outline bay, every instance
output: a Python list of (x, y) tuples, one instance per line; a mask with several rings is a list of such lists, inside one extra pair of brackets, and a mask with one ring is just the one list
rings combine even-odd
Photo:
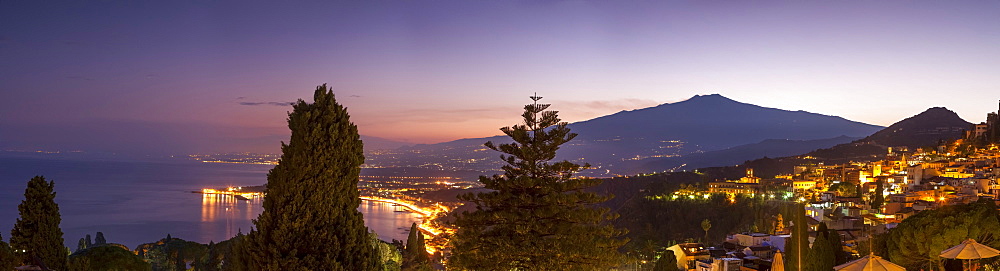
[[(41, 175), (54, 181), (62, 220), (61, 226), (67, 248), (75, 249), (78, 240), (88, 234), (93, 237), (98, 231), (103, 232), (108, 242), (124, 244), (132, 249), (139, 244), (157, 241), (169, 234), (173, 237), (203, 243), (224, 241), (240, 232), (248, 232), (252, 225), (251, 220), (257, 217), (263, 209), (261, 205), (262, 199), (236, 200), (227, 196), (190, 193), (205, 188), (260, 185), (266, 182), (267, 171), (274, 166), (265, 165), (202, 163), (179, 159), (160, 161), (113, 161), (23, 158), (0, 158), (0, 234), (6, 239), (18, 216), (17, 206), (23, 198), (25, 183), (34, 176)], [(408, 212), (398, 212), (399, 208), (385, 203), (363, 201), (358, 210), (364, 214), (366, 225), (383, 240), (405, 240), (410, 224), (420, 220), (419, 215)]]

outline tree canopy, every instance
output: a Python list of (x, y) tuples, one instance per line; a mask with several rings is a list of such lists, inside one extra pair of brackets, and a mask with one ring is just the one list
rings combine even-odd
[(944, 206), (938, 209), (924, 211), (904, 220), (895, 228), (889, 231), (885, 244), (886, 248), (884, 252), (889, 260), (904, 267), (909, 270), (943, 270), (943, 260), (938, 256), (943, 250), (959, 244), (966, 239), (971, 238), (985, 245), (996, 248), (1000, 247), (1000, 223), (995, 205), (991, 199), (982, 199), (966, 205), (954, 205)]
[(18, 206), (19, 216), (11, 232), (10, 244), (22, 262), (30, 262), (37, 257), (48, 269), (67, 270), (67, 250), (64, 245), (63, 233), (60, 228), (61, 218), (58, 205), (55, 201), (56, 193), (54, 189), (54, 182), (48, 181), (42, 176), (37, 176), (28, 181), (25, 193), (25, 198)]
[(337, 103), (333, 93), (324, 85), (316, 87), (313, 104), (298, 100), (288, 118), (291, 135), (288, 144), (282, 143), (282, 156), (280, 162), (269, 173), (263, 206), (264, 210), (254, 222), (255, 228), (247, 235), (242, 247), (241, 258), (250, 270), (277, 270), (291, 268), (322, 270), (375, 270), (378, 266), (374, 247), (368, 239), (368, 231), (364, 224), (363, 216), (357, 209), (360, 203), (357, 185), (361, 165), (364, 161), (362, 143), (356, 126), (351, 122), (346, 108)]
[[(585, 178), (574, 178), (573, 174), (588, 166), (565, 161), (550, 163), (560, 146), (576, 137), (558, 117), (556, 111), (545, 111), (550, 105), (537, 103), (525, 105), (522, 124), (501, 128), (502, 132), (512, 139), (514, 143), (502, 144), (486, 143), (485, 147), (502, 153), (504, 174), (479, 179), (490, 192), (464, 194), (459, 198), (476, 206), (475, 211), (458, 214), (455, 223), (458, 229), (451, 243), (453, 250), (449, 262), (449, 267), (477, 270), (604, 270), (622, 264), (622, 258), (617, 249), (626, 242), (618, 238), (625, 232), (609, 225), (608, 221), (618, 217), (605, 208), (597, 208), (592, 205), (606, 201), (609, 197), (583, 190), (600, 184), (601, 180)], [(531, 97), (536, 101), (541, 97)]]
[(143, 258), (120, 246), (113, 244), (111, 245), (105, 245), (89, 248), (76, 252), (69, 257), (69, 270), (89, 271), (122, 270), (151, 270), (151, 265), (143, 260)]
[(16, 262), (15, 256), (13, 252), (8, 243), (4, 242), (1, 234), (0, 237), (0, 270), (13, 270), (16, 266), (17, 260)]

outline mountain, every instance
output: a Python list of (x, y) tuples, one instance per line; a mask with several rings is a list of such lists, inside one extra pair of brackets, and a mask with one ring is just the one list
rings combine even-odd
[(882, 160), (887, 156), (889, 147), (905, 147), (911, 149), (938, 145), (942, 141), (948, 141), (960, 138), (963, 134), (963, 130), (971, 128), (972, 124), (962, 119), (955, 113), (943, 107), (933, 107), (921, 113), (898, 122), (865, 138), (851, 142), (794, 156), (775, 158), (765, 158), (749, 161), (739, 166), (734, 166), (710, 168), (703, 168), (698, 171), (737, 179), (746, 167), (753, 168), (761, 176), (769, 176), (792, 173), (793, 167), (801, 164), (822, 162), (829, 164), (837, 164), (855, 161), (861, 162)]
[(844, 135), (852, 137), (865, 137), (877, 131), (883, 127), (846, 120), (840, 117), (823, 115), (801, 111), (790, 111), (737, 102), (718, 94), (698, 95), (681, 102), (664, 104), (654, 107), (622, 112), (572, 124), (571, 128), (583, 138), (613, 138), (628, 135), (634, 138), (668, 138), (672, 140), (679, 140), (696, 145), (703, 151), (717, 150), (742, 145), (755, 143), (768, 139), (784, 139), (807, 140), (824, 139)]
[(892, 147), (895, 146), (905, 146), (911, 148), (915, 148), (927, 146), (937, 145), (940, 140), (953, 140), (963, 137), (963, 131), (971, 128), (972, 124), (959, 117), (956, 113), (943, 107), (933, 107), (921, 113), (898, 122), (866, 138), (865, 141), (870, 141), (878, 144)]
[(835, 138), (811, 140), (768, 139), (758, 143), (743, 145), (721, 150), (693, 154), (677, 157), (648, 159), (641, 161), (634, 166), (623, 170), (627, 173), (638, 173), (667, 171), (679, 169), (695, 169), (705, 167), (713, 167), (742, 164), (747, 161), (765, 157), (781, 157), (801, 154), (823, 148), (827, 148), (861, 139), (857, 137), (840, 136)]
[(391, 149), (396, 149), (402, 147), (414, 145), (410, 143), (401, 142), (373, 136), (360, 135), (363, 142), (365, 151), (369, 151)]
[[(801, 111), (790, 111), (737, 102), (717, 94), (696, 96), (684, 101), (635, 110), (625, 111), (585, 121), (573, 123), (568, 126), (579, 136), (561, 149), (559, 159), (589, 163), (605, 173), (619, 172), (617, 168), (631, 162), (652, 158), (677, 157), (697, 153), (716, 151), (743, 145), (759, 143), (769, 139), (809, 141), (834, 138), (842, 135), (857, 138), (870, 135), (883, 127), (847, 120), (840, 117), (823, 115)], [(495, 170), (500, 164), (497, 153), (486, 149), (482, 144), (488, 140), (498, 143), (509, 142), (505, 136), (465, 139), (442, 143), (401, 148), (394, 152), (369, 157), (369, 163), (374, 166), (427, 166), (445, 169), (462, 169)]]
[(840, 163), (848, 161), (870, 161), (884, 158), (887, 153), (889, 147), (905, 147), (912, 150), (919, 147), (936, 146), (942, 141), (951, 141), (962, 137), (965, 130), (970, 129), (972, 124), (961, 118), (954, 112), (942, 107), (932, 107), (923, 112), (895, 123), (886, 128), (860, 140), (846, 144), (842, 144), (826, 149), (820, 149), (803, 155), (813, 157), (834, 163)]

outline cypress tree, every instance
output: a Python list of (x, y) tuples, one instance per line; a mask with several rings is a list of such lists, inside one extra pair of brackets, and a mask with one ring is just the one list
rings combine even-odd
[(837, 231), (830, 229), (828, 235), (828, 239), (835, 257), (834, 266), (838, 265), (843, 264), (847, 262), (848, 257), (847, 253), (843, 249), (843, 243), (841, 238)]
[(423, 235), (415, 222), (411, 226), (410, 232), (407, 239), (407, 243), (405, 248), (406, 256), (406, 261), (405, 265), (415, 265), (421, 263), (428, 262), (429, 258), (427, 254), (426, 247), (424, 242)]
[(86, 241), (85, 243), (87, 248), (92, 247), (94, 246), (94, 242), (93, 244), (91, 236), (92, 235), (88, 234), (85, 237)]
[(883, 192), (884, 190), (884, 185), (882, 180), (876, 179), (876, 187), (871, 204), (871, 208), (881, 214), (881, 208), (884, 204), (885, 200)]
[(856, 188), (855, 195), (858, 197), (863, 197), (864, 193), (860, 183), (856, 185), (855, 186), (855, 190)]
[(461, 269), (482, 270), (606, 270), (621, 263), (622, 258), (617, 249), (627, 241), (618, 239), (624, 232), (607, 223), (618, 216), (605, 209), (592, 206), (611, 198), (583, 190), (600, 184), (601, 180), (586, 178), (573, 178), (573, 174), (590, 165), (580, 165), (565, 161), (551, 163), (561, 145), (576, 137), (558, 117), (556, 111), (546, 111), (549, 105), (536, 103), (541, 97), (532, 97), (536, 102), (524, 107), (523, 124), (499, 129), (512, 139), (514, 143), (502, 144), (486, 143), (485, 147), (504, 153), (500, 158), (507, 164), (502, 167), (504, 174), (478, 179), (490, 192), (464, 194), (459, 198), (476, 206), (475, 211), (458, 214), (455, 221), (458, 230), (451, 241), (452, 255), (449, 259), (450, 266)]
[(784, 251), (785, 270), (793, 270), (802, 271), (806, 269), (806, 258), (809, 251), (808, 230), (807, 222), (805, 215), (804, 205), (796, 203), (793, 209), (793, 214), (791, 230), (791, 235), (785, 243)]
[(325, 84), (316, 88), (313, 103), (298, 100), (288, 118), (288, 125), (291, 131), (290, 142), (282, 144), (282, 156), (279, 164), (269, 171), (263, 206), (264, 210), (254, 222), (256, 228), (247, 235), (242, 247), (242, 258), (249, 270), (279, 270), (289, 268), (319, 270), (373, 270), (379, 267), (361, 214), (357, 209), (360, 203), (359, 192), (357, 188), (360, 166), (364, 161), (361, 141), (356, 127), (350, 120), (346, 108), (336, 102), (334, 95)]
[(83, 250), (87, 248), (86, 243), (84, 238), (80, 238), (78, 242), (78, 246), (76, 251), (78, 252)]
[(20, 216), (17, 220), (11, 233), (10, 245), (17, 253), (23, 262), (28, 262), (37, 257), (48, 269), (61, 270), (67, 270), (67, 250), (64, 245), (63, 233), (59, 227), (61, 220), (58, 206), (55, 201), (54, 182), (45, 180), (43, 176), (37, 176), (28, 181), (25, 193), (25, 198), (18, 206)]
[(94, 245), (98, 246), (107, 244), (106, 240), (102, 232), (97, 232), (94, 242)]
[(822, 232), (818, 232), (806, 259), (809, 262), (805, 263), (807, 271), (833, 271), (836, 259), (834, 252), (832, 249), (832, 245), (827, 237), (827, 235)]
[(408, 235), (406, 244), (405, 248), (405, 252), (408, 254), (407, 257), (414, 254), (415, 248), (416, 250), (418, 240), (417, 235), (419, 234), (419, 230), (416, 223), (413, 223), (411, 226), (410, 231)]

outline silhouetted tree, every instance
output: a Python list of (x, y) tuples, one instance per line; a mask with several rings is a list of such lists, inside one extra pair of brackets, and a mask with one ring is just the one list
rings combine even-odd
[(22, 262), (27, 262), (37, 257), (47, 268), (57, 270), (67, 270), (67, 250), (64, 245), (63, 233), (59, 227), (61, 220), (58, 206), (55, 201), (54, 182), (45, 180), (43, 176), (37, 176), (28, 181), (25, 193), (25, 198), (18, 206), (20, 216), (17, 220), (11, 233), (10, 244), (15, 251), (23, 251), (18, 253)]
[(245, 236), (240, 230), (236, 236), (225, 241), (220, 242), (217, 247), (224, 252), (221, 253), (223, 258), (221, 270), (227, 271), (240, 270), (247, 270), (245, 262), (242, 258), (244, 256), (240, 251), (243, 241), (245, 241)]
[(817, 236), (812, 245), (806, 257), (807, 261), (805, 265), (807, 271), (833, 271), (833, 267), (835, 266), (836, 257), (828, 238), (828, 232), (824, 231), (818, 231)]
[(794, 270), (801, 271), (806, 270), (806, 258), (809, 251), (808, 230), (807, 221), (805, 215), (804, 205), (800, 204), (795, 204), (793, 211), (793, 217), (791, 229), (791, 235), (786, 242), (783, 251), (785, 254), (785, 270)]
[(404, 268), (409, 268), (421, 265), (428, 265), (429, 260), (422, 234), (416, 223), (412, 223), (410, 231), (407, 239), (407, 243), (405, 249), (406, 255), (404, 255), (404, 263), (402, 264)]
[(208, 252), (201, 260), (196, 262), (195, 269), (201, 271), (219, 271), (221, 266), (222, 257), (216, 244), (210, 241), (208, 245)]
[(557, 115), (557, 111), (545, 111), (549, 105), (535, 103), (524, 106), (523, 124), (500, 128), (514, 143), (496, 145), (489, 141), (484, 146), (503, 153), (500, 158), (507, 164), (502, 167), (504, 174), (479, 179), (490, 192), (464, 194), (459, 197), (477, 207), (475, 211), (458, 214), (455, 223), (458, 229), (451, 243), (453, 247), (450, 265), (460, 269), (521, 270), (606, 270), (621, 263), (622, 258), (617, 249), (628, 241), (618, 239), (624, 232), (606, 223), (618, 216), (603, 208), (596, 208), (592, 205), (608, 200), (609, 196), (602, 196), (583, 190), (600, 184), (601, 180), (586, 178), (574, 178), (573, 174), (590, 165), (580, 165), (565, 161), (550, 163), (561, 146), (575, 137)]
[(17, 265), (17, 260), (14, 253), (9, 244), (3, 241), (2, 235), (0, 235), (0, 270), (13, 270)]
[(135, 248), (135, 253), (151, 264), (153, 270), (161, 270), (166, 271), (177, 270), (182, 262), (186, 267), (186, 263), (202, 259), (207, 253), (207, 245), (172, 237), (169, 239), (165, 238), (153, 243), (141, 244)]
[(107, 244), (107, 242), (102, 232), (97, 232), (96, 235), (94, 243), (95, 246), (98, 246)]
[(653, 271), (678, 271), (676, 257), (673, 250), (667, 250), (662, 253), (654, 266)]
[(73, 271), (77, 270), (81, 271), (102, 270), (151, 270), (151, 265), (143, 260), (140, 256), (134, 254), (126, 248), (117, 244), (105, 244), (105, 245), (85, 249), (77, 252), (69, 256), (69, 270)]
[(873, 198), (871, 202), (871, 208), (876, 211), (880, 213), (881, 208), (885, 202), (884, 193), (883, 195), (884, 187), (884, 182), (878, 178), (876, 181), (876, 188), (874, 192)]
[(87, 245), (84, 238), (80, 238), (78, 242), (78, 246), (76, 251), (80, 251), (87, 248)]
[(379, 267), (374, 248), (369, 241), (362, 214), (357, 210), (360, 202), (357, 186), (360, 166), (364, 161), (362, 145), (356, 126), (351, 122), (346, 108), (337, 103), (333, 93), (324, 85), (316, 87), (313, 104), (298, 100), (288, 118), (291, 136), (288, 144), (282, 144), (282, 156), (280, 162), (269, 172), (265, 198), (263, 204), (264, 210), (254, 222), (255, 229), (248, 234), (242, 248), (242, 259), (250, 270), (276, 270), (292, 267), (302, 269), (325, 270), (374, 270)]

